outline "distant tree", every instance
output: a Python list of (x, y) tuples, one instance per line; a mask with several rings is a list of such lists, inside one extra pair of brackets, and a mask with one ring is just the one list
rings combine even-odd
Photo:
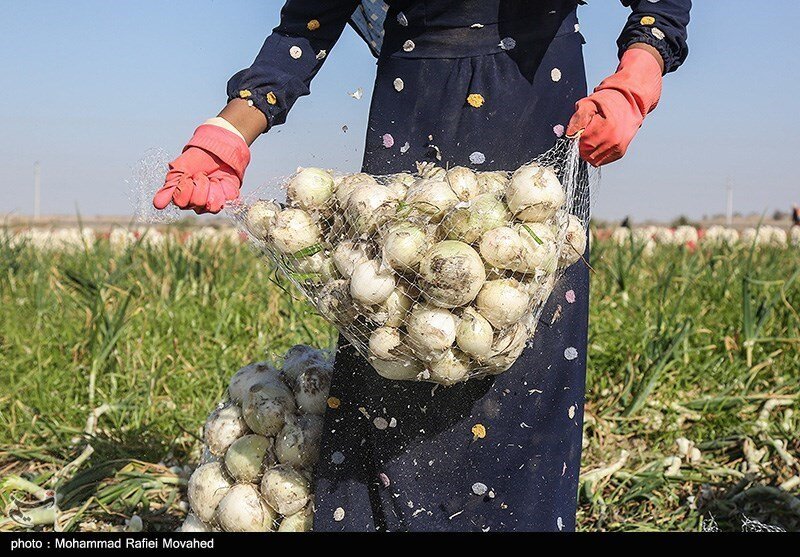
[(784, 213), (784, 212), (780, 210), (776, 210), (773, 214), (772, 219), (775, 221), (781, 221), (786, 219), (789, 217), (788, 213)]
[(696, 226), (689, 218), (684, 215), (681, 215), (670, 223), (672, 227), (685, 226)]

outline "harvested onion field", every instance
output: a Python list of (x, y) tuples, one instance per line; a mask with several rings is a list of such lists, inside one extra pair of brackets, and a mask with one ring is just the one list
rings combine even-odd
[[(175, 239), (186, 234), (177, 229), (164, 241), (89, 239), (84, 247), (55, 249), (53, 242), (12, 242), (0, 233), (0, 485), (1, 529), (21, 528), (19, 522), (66, 530), (121, 529), (136, 514), (147, 530), (174, 530), (185, 514), (184, 494), (188, 469), (198, 457), (202, 421), (222, 397), (229, 377), (244, 364), (282, 353), (295, 343), (332, 346), (337, 333), (230, 233)], [(739, 530), (744, 517), (796, 531), (800, 528), (800, 247), (769, 242), (698, 242), (662, 244), (600, 234), (593, 247), (589, 376), (579, 526), (581, 530), (699, 530), (710, 515), (723, 530)], [(56, 489), (57, 509), (35, 503), (50, 496), (47, 489)]]

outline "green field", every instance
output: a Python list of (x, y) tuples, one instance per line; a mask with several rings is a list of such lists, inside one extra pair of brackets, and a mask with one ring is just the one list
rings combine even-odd
[[(28, 503), (49, 495), (35, 492), (34, 485), (58, 490), (57, 527), (66, 530), (119, 528), (133, 513), (142, 517), (146, 529), (173, 529), (183, 516), (179, 500), (186, 476), (177, 469), (196, 458), (203, 419), (222, 396), (228, 378), (243, 364), (281, 353), (296, 343), (331, 346), (337, 333), (244, 246), (227, 243), (190, 248), (174, 241), (154, 249), (139, 244), (115, 254), (106, 241), (74, 253), (50, 253), (0, 240), (0, 475), (1, 529), (17, 528), (28, 517), (51, 528), (53, 512)], [(579, 527), (583, 530), (699, 530), (704, 516), (713, 515), (722, 529), (739, 529), (742, 515), (793, 530), (800, 529), (800, 335), (800, 253), (799, 249), (703, 248), (696, 251), (664, 246), (646, 258), (639, 247), (600, 241), (594, 244), (588, 392)]]

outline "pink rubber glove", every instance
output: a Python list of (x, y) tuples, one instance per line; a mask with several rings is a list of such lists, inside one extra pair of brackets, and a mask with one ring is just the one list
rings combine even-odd
[(582, 158), (594, 166), (601, 166), (616, 161), (623, 157), (645, 118), (658, 105), (662, 90), (662, 71), (659, 63), (652, 54), (642, 49), (629, 49), (623, 55), (616, 73), (604, 80), (591, 95), (576, 103), (576, 112), (569, 123), (567, 134), (572, 137), (583, 130), (580, 140), (580, 153)]
[(165, 209), (171, 202), (181, 209), (191, 209), (199, 214), (208, 212), (217, 213), (221, 211), (225, 203), (238, 198), (246, 167), (250, 161), (250, 151), (245, 141), (234, 133), (220, 127), (206, 124), (199, 127), (178, 158), (170, 163), (164, 186), (154, 195), (153, 204), (156, 209)]

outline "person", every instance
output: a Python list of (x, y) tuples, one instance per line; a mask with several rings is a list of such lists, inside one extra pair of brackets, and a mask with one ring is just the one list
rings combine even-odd
[[(462, 165), (478, 170), (513, 170), (551, 148), (561, 135), (580, 136), (580, 156), (595, 167), (623, 158), (646, 116), (657, 106), (662, 92), (662, 76), (677, 69), (686, 59), (691, 0), (621, 0), (631, 11), (618, 42), (621, 63), (588, 97), (582, 49), (584, 43), (577, 17), (578, 0), (393, 0), (288, 0), (282, 9), (280, 24), (267, 39), (252, 66), (236, 74), (228, 84), (229, 101), (218, 117), (199, 127), (181, 155), (172, 163), (164, 186), (153, 199), (157, 209), (171, 204), (198, 212), (215, 212), (237, 197), (250, 156), (248, 147), (259, 135), (283, 123), (297, 98), (310, 93), (310, 85), (350, 19), (378, 57), (362, 171), (380, 175), (412, 170), (416, 161), (432, 160), (442, 165)], [(436, 389), (423, 382), (395, 382), (381, 378), (343, 338), (339, 342), (331, 395), (341, 403), (327, 412), (319, 465), (316, 471), (315, 531), (573, 531), (581, 453), (587, 343), (589, 279), (587, 265), (572, 265), (551, 296), (532, 342), (513, 366), (501, 375)], [(386, 134), (395, 140), (387, 149)]]
[(793, 226), (800, 226), (800, 206), (796, 205), (793, 205), (792, 220)]

